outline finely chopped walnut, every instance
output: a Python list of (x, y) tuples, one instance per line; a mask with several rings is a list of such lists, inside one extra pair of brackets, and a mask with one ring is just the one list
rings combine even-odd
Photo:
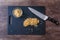
[(22, 10), (18, 8), (17, 8), (13, 10), (13, 15), (18, 18), (18, 17), (22, 16)]
[(37, 26), (39, 22), (40, 21), (36, 18), (29, 18), (25, 19), (25, 21), (23, 23), (24, 27), (26, 27), (30, 25), (33, 26)]

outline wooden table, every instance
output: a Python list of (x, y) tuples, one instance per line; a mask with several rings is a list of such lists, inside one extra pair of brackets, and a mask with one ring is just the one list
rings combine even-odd
[(46, 21), (46, 34), (44, 35), (7, 35), (7, 22), (8, 14), (7, 7), (8, 5), (19, 6), (24, 6), (22, 5), (27, 6), (45, 6), (46, 8), (46, 15), (47, 15), (54, 18), (60, 22), (60, 1), (58, 0), (35, 0), (37, 1), (33, 0), (29, 0), (23, 1), (25, 0), (21, 1), (13, 2), (8, 2), (10, 1), (7, 2), (3, 1), (5, 2), (2, 1), (1, 3), (1, 0), (0, 1), (0, 40), (60, 40), (60, 25), (58, 25), (58, 26), (48, 21)]

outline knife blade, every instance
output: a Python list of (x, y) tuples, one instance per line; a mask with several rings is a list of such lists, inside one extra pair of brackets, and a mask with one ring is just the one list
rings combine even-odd
[(43, 14), (40, 12), (30, 7), (27, 8), (34, 14), (45, 21), (48, 20), (56, 24), (57, 25), (59, 25), (59, 21), (55, 20), (55, 19)]

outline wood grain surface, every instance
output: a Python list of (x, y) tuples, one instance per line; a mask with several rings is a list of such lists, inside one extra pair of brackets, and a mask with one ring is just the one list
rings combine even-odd
[(7, 10), (8, 6), (45, 6), (46, 8), (46, 15), (50, 16), (51, 17), (52, 17), (60, 22), (60, 0), (24, 0), (22, 1), (18, 0), (17, 2), (9, 1), (7, 2), (3, 0), (3, 1), (0, 0), (0, 40), (60, 40), (60, 25), (58, 25), (58, 26), (48, 21), (46, 21), (46, 34), (44, 35), (7, 35), (7, 25), (8, 23), (7, 22), (8, 18), (7, 20), (8, 16), (8, 8)]

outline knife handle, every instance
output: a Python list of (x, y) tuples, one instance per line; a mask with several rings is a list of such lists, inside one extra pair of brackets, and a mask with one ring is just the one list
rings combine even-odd
[(48, 20), (56, 24), (57, 25), (59, 25), (59, 21), (56, 20), (50, 17), (48, 17)]

